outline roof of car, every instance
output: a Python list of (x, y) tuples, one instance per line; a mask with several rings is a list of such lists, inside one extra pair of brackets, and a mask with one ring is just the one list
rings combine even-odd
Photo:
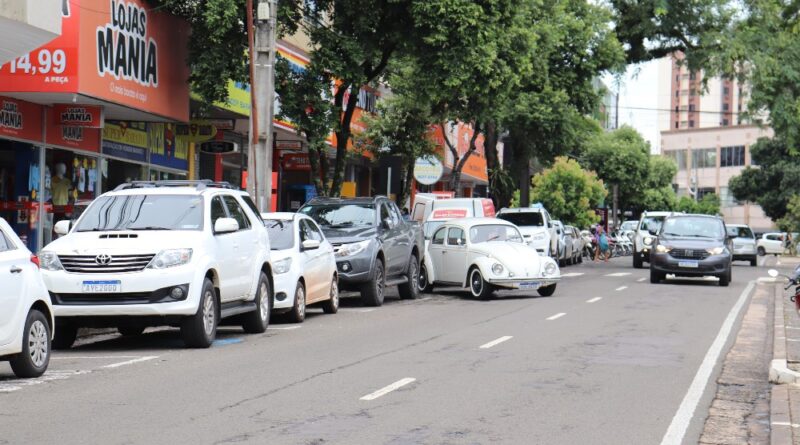
[(459, 218), (450, 220), (445, 222), (445, 224), (453, 224), (463, 226), (470, 226), (488, 224), (498, 224), (503, 225), (516, 226), (508, 221), (496, 218), (478, 217), (468, 217), (466, 218)]
[(546, 210), (540, 207), (524, 207), (522, 208), (502, 208), (497, 214), (506, 213), (540, 213)]
[(675, 213), (677, 214), (669, 215), (670, 218), (687, 218), (685, 217), (701, 218), (714, 219), (722, 221), (722, 217), (714, 215), (699, 214), (695, 214)]
[(329, 204), (346, 203), (369, 204), (375, 203), (381, 200), (388, 200), (387, 196), (379, 195), (375, 195), (377, 196), (367, 197), (341, 198), (342, 197), (315, 197), (308, 201), (305, 205), (318, 204)]
[(669, 216), (674, 214), (675, 215), (680, 215), (685, 214), (681, 212), (665, 211), (646, 211), (642, 213), (642, 217), (647, 216)]

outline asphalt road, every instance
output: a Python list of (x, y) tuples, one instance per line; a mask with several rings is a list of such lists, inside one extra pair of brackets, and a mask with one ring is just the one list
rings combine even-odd
[[(260, 443), (267, 444), (660, 444), (717, 334), (749, 281), (766, 274), (765, 268), (735, 265), (731, 287), (721, 289), (714, 281), (684, 280), (651, 286), (647, 270), (632, 270), (630, 257), (606, 263), (564, 267), (565, 277), (553, 297), (542, 298), (523, 292), (502, 292), (490, 301), (475, 301), (462, 292), (448, 289), (412, 302), (389, 298), (382, 308), (362, 308), (358, 299), (343, 299), (343, 309), (333, 316), (311, 308), (304, 324), (276, 323), (263, 335), (245, 335), (236, 329), (222, 329), (217, 343), (209, 350), (182, 350), (178, 330), (162, 330), (127, 339), (113, 334), (91, 338), (69, 351), (53, 354), (50, 371), (42, 378), (30, 381), (14, 380), (8, 365), (0, 362), (0, 444), (162, 444)], [(685, 433), (684, 443), (696, 443), (713, 394), (717, 363)]]

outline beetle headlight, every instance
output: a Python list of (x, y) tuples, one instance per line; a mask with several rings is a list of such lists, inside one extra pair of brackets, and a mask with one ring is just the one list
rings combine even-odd
[(282, 274), (288, 272), (290, 269), (292, 261), (292, 257), (290, 257), (277, 261), (273, 265), (273, 270), (275, 274)]
[(545, 275), (553, 275), (557, 272), (557, 268), (555, 264), (550, 262), (548, 262), (545, 266), (544, 273), (545, 271)]
[(503, 273), (504, 269), (504, 267), (499, 263), (494, 263), (492, 266), (492, 272), (496, 275), (500, 275)]
[(163, 250), (156, 255), (151, 261), (147, 267), (151, 269), (163, 269), (186, 264), (191, 260), (192, 254), (192, 249), (189, 248), (185, 249), (171, 249)]
[(57, 255), (54, 252), (44, 251), (39, 254), (40, 265), (41, 269), (50, 271), (54, 271), (63, 270), (63, 267)]
[(723, 248), (725, 247), (713, 247), (715, 248), (710, 248), (706, 250), (709, 254), (714, 255), (719, 255), (723, 253), (725, 249)]

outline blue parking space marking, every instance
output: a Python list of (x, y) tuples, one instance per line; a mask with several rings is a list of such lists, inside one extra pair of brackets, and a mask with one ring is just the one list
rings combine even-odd
[(213, 342), (213, 345), (218, 346), (223, 346), (233, 344), (241, 343), (243, 340), (242, 338), (233, 338), (229, 339), (218, 339)]

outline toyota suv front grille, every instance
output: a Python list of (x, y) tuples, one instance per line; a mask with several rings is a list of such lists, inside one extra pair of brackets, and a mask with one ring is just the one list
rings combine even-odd
[(137, 272), (144, 270), (153, 258), (155, 254), (129, 255), (113, 255), (102, 254), (98, 255), (58, 255), (62, 265), (67, 272), (76, 273), (114, 273)]

